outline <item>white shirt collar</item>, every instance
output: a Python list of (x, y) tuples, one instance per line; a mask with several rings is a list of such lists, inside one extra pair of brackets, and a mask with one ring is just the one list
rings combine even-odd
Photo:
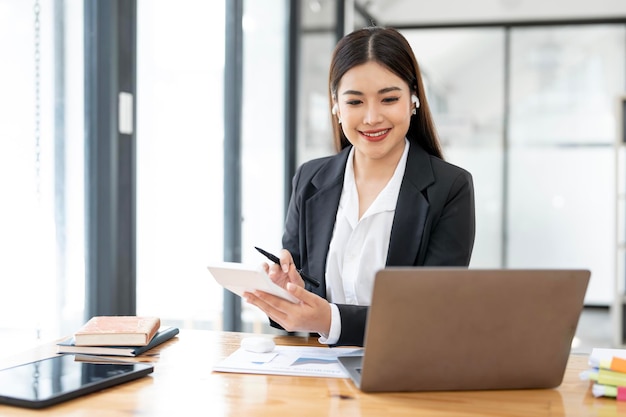
[[(390, 180), (374, 201), (367, 211), (363, 214), (362, 219), (377, 213), (388, 211), (395, 211), (398, 196), (405, 170), (410, 145), (409, 141), (405, 137), (405, 146), (401, 157)], [(350, 151), (348, 157), (345, 171), (343, 189), (345, 196), (341, 196), (344, 204), (344, 211), (348, 219), (353, 226), (358, 222), (359, 204), (358, 193), (355, 180), (353, 162), (354, 164), (354, 146)]]

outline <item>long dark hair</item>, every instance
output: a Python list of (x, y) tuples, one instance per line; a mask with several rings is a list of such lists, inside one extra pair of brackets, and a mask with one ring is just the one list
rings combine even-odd
[[(430, 154), (443, 159), (441, 148), (426, 98), (420, 71), (417, 61), (411, 47), (405, 37), (393, 28), (375, 27), (367, 27), (353, 32), (342, 38), (336, 46), (332, 56), (329, 74), (329, 81), (330, 109), (337, 97), (337, 90), (340, 80), (347, 71), (356, 66), (372, 61), (379, 63), (407, 82), (412, 92), (418, 96), (420, 103), (417, 114), (412, 117), (406, 137), (413, 143), (417, 143)], [(337, 117), (333, 117), (333, 128), (335, 148), (339, 151), (350, 145), (339, 124)]]

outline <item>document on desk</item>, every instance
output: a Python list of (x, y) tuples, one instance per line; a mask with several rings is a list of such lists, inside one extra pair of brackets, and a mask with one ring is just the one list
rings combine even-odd
[(240, 348), (229, 356), (214, 366), (213, 370), (221, 372), (301, 376), (349, 378), (337, 361), (338, 356), (362, 353), (362, 348), (350, 348), (338, 347), (334, 348), (318, 347), (288, 346), (279, 345), (270, 353), (253, 353)]

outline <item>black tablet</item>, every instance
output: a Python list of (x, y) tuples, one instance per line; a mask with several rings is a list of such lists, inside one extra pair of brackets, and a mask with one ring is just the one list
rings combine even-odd
[(75, 360), (74, 355), (62, 355), (0, 370), (0, 403), (29, 408), (42, 408), (141, 377), (153, 372), (153, 365), (144, 363), (91, 363)]

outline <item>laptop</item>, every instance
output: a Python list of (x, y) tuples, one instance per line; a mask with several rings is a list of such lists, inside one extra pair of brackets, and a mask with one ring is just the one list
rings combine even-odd
[(553, 388), (561, 385), (591, 273), (587, 270), (487, 270), (456, 268), (417, 268), (399, 267), (381, 270), (376, 275), (362, 354), (338, 357), (339, 362), (359, 389), (365, 392), (483, 390), (504, 389)]

